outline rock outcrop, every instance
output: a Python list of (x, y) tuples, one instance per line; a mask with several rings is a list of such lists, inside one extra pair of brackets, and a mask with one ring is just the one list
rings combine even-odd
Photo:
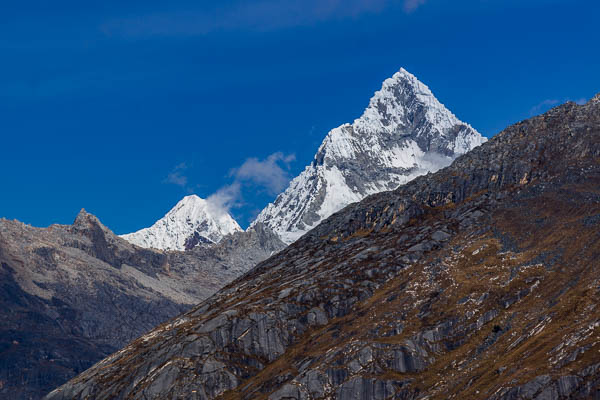
[(229, 399), (414, 399), (418, 398), (527, 399), (599, 398), (600, 394), (600, 307), (600, 99), (598, 95), (584, 106), (569, 103), (511, 127), (434, 174), (424, 175), (393, 191), (373, 195), (333, 215), (308, 234), (258, 266), (188, 312), (151, 331), (49, 394), (47, 399), (160, 399), (164, 398)]

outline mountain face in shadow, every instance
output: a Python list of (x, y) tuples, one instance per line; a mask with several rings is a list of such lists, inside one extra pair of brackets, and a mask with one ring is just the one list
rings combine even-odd
[(53, 225), (48, 228), (34, 228), (16, 221), (0, 220), (0, 349), (0, 397), (19, 399), (38, 398), (159, 324), (185, 311), (284, 246), (274, 235), (261, 226), (247, 232), (239, 232), (225, 237), (220, 244), (199, 246), (188, 252), (164, 252), (145, 249), (133, 245), (113, 234), (94, 216), (82, 210), (72, 225)]

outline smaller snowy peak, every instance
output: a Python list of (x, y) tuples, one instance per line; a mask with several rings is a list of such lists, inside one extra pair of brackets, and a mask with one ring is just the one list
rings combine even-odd
[(129, 234), (121, 235), (121, 237), (136, 245), (147, 248), (152, 248), (164, 250), (188, 250), (200, 243), (218, 243), (224, 236), (243, 230), (228, 212), (213, 205), (208, 201), (195, 195), (190, 195), (185, 197), (174, 206), (166, 215), (151, 226)]

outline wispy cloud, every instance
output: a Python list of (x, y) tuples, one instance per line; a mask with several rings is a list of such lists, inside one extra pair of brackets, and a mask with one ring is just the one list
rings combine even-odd
[(426, 0), (404, 0), (404, 2), (403, 7), (405, 12), (410, 13), (416, 10), (417, 8), (426, 3)]
[(208, 203), (213, 207), (213, 213), (224, 213), (228, 212), (233, 208), (239, 207), (243, 205), (241, 193), (241, 182), (233, 182), (232, 184), (224, 186), (211, 195), (207, 199)]
[[(261, 0), (253, 2), (237, 2), (227, 6), (220, 6), (216, 8), (190, 9), (143, 15), (134, 17), (113, 19), (106, 22), (100, 28), (105, 34), (128, 37), (169, 36), (189, 36), (202, 35), (217, 31), (240, 30), (266, 31), (310, 25), (320, 22), (358, 17), (364, 14), (370, 14), (380, 13), (395, 0), (291, 0), (287, 1), (271, 0)], [(406, 0), (406, 3), (418, 3), (409, 5), (404, 9), (411, 10), (419, 6), (424, 0)]]
[(560, 103), (560, 100), (556, 99), (545, 99), (531, 108), (529, 112), (531, 116), (532, 115), (535, 115), (539, 113), (543, 110), (545, 110)]
[(189, 167), (188, 163), (182, 162), (174, 167), (173, 169), (167, 176), (163, 181), (163, 183), (172, 184), (179, 186), (183, 188), (186, 188), (188, 184), (188, 178), (185, 174), (185, 172)]
[(285, 155), (281, 151), (270, 155), (265, 160), (260, 160), (257, 158), (248, 158), (239, 168), (233, 169), (229, 175), (234, 177), (237, 182), (247, 182), (260, 187), (266, 188), (270, 195), (276, 195), (284, 189), (290, 180), (288, 169), (291, 162), (295, 160), (295, 155)]
[(555, 99), (546, 99), (532, 107), (529, 111), (530, 116), (536, 115), (546, 111), (551, 108), (559, 104), (565, 103), (571, 101), (572, 101), (579, 105), (583, 105), (587, 102), (587, 98), (581, 98), (574, 100), (570, 98), (564, 98), (563, 100)]
[(254, 190), (265, 190), (272, 195), (276, 195), (284, 189), (291, 179), (289, 172), (290, 163), (295, 160), (295, 154), (286, 155), (281, 152), (277, 152), (270, 155), (263, 160), (254, 157), (246, 159), (244, 163), (239, 167), (231, 170), (229, 176), (234, 179), (232, 183), (221, 188), (207, 199), (213, 206), (222, 211), (228, 211), (232, 208), (236, 208), (243, 205), (242, 187), (250, 188)]

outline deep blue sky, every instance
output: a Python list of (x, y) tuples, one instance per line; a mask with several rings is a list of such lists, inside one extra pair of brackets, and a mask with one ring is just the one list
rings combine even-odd
[(106, 0), (99, 2), (61, 1), (3, 3), (0, 15), (0, 152), (0, 216), (15, 218), (37, 226), (71, 222), (83, 206), (119, 234), (151, 225), (189, 191), (205, 197), (237, 181), (242, 191), (232, 212), (243, 225), (272, 198), (282, 180), (295, 175), (309, 162), (328, 129), (358, 117), (381, 82), (403, 66), (422, 80), (453, 112), (489, 137), (511, 124), (566, 100), (582, 101), (600, 91), (600, 4), (593, 0), (291, 0), (195, 2), (119, 1)]

